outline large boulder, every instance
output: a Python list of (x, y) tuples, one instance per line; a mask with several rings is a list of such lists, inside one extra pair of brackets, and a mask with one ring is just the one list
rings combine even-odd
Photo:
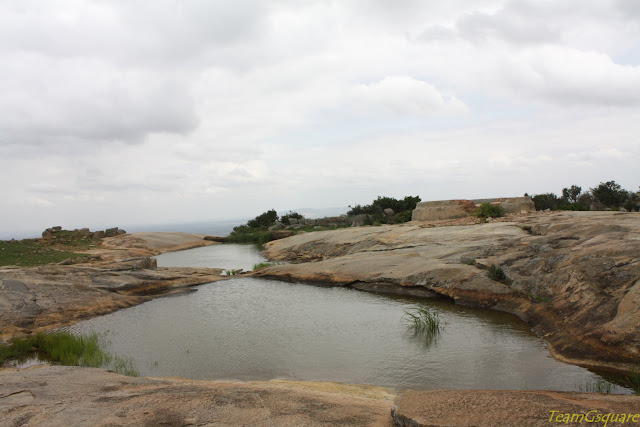
[(503, 209), (505, 213), (511, 213), (532, 212), (536, 210), (535, 205), (531, 198), (527, 196), (523, 197), (507, 198), (501, 198), (492, 203), (495, 204), (500, 205)]
[(476, 209), (476, 204), (469, 200), (446, 200), (442, 201), (435, 201), (419, 202), (412, 214), (412, 221), (425, 221), (461, 218), (468, 216)]
[(484, 199), (470, 200), (455, 200), (433, 201), (419, 202), (413, 212), (412, 217), (412, 221), (427, 221), (463, 218), (473, 214), (477, 207), (481, 204), (486, 203), (501, 206), (505, 213), (517, 213), (535, 211), (535, 205), (529, 196), (524, 197)]
[(118, 227), (113, 227), (115, 228), (110, 228), (105, 230), (104, 235), (104, 237), (115, 237), (118, 233)]

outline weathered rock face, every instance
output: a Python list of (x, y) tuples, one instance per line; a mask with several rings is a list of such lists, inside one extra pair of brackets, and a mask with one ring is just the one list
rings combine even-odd
[(57, 366), (51, 366), (19, 371), (9, 370), (0, 373), (0, 417), (2, 425), (91, 426), (97, 425), (138, 426), (181, 426), (192, 425), (257, 426), (389, 426), (393, 395), (391, 391), (377, 387), (330, 383), (308, 383), (285, 381), (255, 382), (244, 383), (228, 381), (196, 381), (185, 379), (131, 378), (100, 369)]
[(476, 207), (474, 203), (468, 200), (447, 200), (443, 201), (435, 201), (419, 202), (412, 214), (412, 221), (427, 221), (448, 219), (465, 217), (470, 215)]
[(489, 199), (467, 200), (455, 200), (433, 201), (419, 202), (412, 214), (412, 221), (429, 221), (460, 218), (466, 217), (472, 214), (478, 205), (484, 203), (488, 203), (501, 206), (505, 213), (535, 212), (535, 205), (529, 197), (518, 197), (516, 198), (505, 198)]
[[(377, 288), (400, 293), (415, 289), (425, 289), (453, 299), (458, 303), (511, 312), (528, 321), (550, 345), (553, 353), (562, 360), (589, 366), (609, 367), (628, 370), (640, 362), (640, 214), (607, 212), (564, 212), (514, 217), (514, 221), (465, 226), (434, 227), (415, 223), (390, 226), (345, 229), (300, 235), (266, 244), (266, 255), (272, 259), (307, 263), (280, 265), (260, 270), (256, 275), (295, 280), (326, 282), (363, 289)], [(486, 268), (493, 264), (500, 266), (511, 280), (509, 285), (488, 278)]]

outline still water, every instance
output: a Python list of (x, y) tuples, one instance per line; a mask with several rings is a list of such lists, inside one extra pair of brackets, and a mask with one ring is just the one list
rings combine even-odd
[[(104, 335), (109, 351), (131, 358), (142, 376), (175, 376), (199, 379), (267, 380), (277, 378), (284, 379), (333, 381), (419, 389), (526, 389), (581, 390), (601, 378), (583, 368), (558, 362), (551, 357), (543, 342), (532, 333), (529, 326), (512, 315), (457, 306), (447, 301), (388, 296), (335, 287), (323, 287), (254, 278), (240, 278), (200, 286), (195, 293), (163, 298), (74, 325), (68, 330), (81, 333), (97, 332)], [(261, 258), (254, 246), (236, 245), (218, 245), (158, 256), (158, 265), (206, 266), (225, 268), (249, 268)], [(444, 327), (438, 338), (429, 342), (424, 336), (416, 335), (401, 321), (405, 311), (414, 307), (425, 307), (439, 312)], [(226, 260), (224, 253), (246, 258)], [(614, 386), (615, 393), (626, 391)]]

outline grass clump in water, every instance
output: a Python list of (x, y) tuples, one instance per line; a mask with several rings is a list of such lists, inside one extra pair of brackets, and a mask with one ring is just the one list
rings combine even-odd
[(50, 334), (39, 333), (24, 339), (13, 339), (9, 345), (0, 345), (0, 364), (13, 360), (23, 361), (30, 356), (37, 355), (42, 359), (68, 366), (99, 367), (109, 367), (112, 361), (116, 372), (131, 376), (138, 376), (137, 372), (133, 367), (133, 359), (123, 359), (118, 356), (113, 356), (102, 349), (100, 343), (99, 335), (95, 333), (77, 336), (69, 332), (55, 332)]
[(256, 271), (260, 269), (274, 266), (278, 265), (282, 265), (284, 263), (278, 262), (260, 262), (262, 263), (254, 264), (253, 266), (253, 270)]
[(421, 333), (425, 334), (427, 338), (432, 338), (437, 336), (441, 331), (441, 324), (438, 311), (430, 311), (426, 308), (415, 308), (405, 312), (402, 321), (413, 329), (416, 334)]
[(239, 271), (235, 269), (228, 269), (224, 270), (224, 275), (229, 276), (234, 276), (239, 274)]
[[(130, 358), (124, 358), (119, 356), (115, 356), (113, 362), (113, 367), (114, 371), (118, 373), (126, 376), (135, 377), (139, 377), (139, 372), (134, 368), (133, 363), (133, 359), (129, 357)], [(157, 360), (155, 365), (157, 367)]]
[(595, 393), (612, 394), (612, 383), (603, 379), (600, 379), (596, 381), (587, 381), (584, 386), (578, 386), (579, 392)]

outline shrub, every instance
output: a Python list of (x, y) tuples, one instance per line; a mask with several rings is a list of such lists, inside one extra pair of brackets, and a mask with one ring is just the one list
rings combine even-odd
[(493, 280), (500, 282), (503, 282), (507, 280), (507, 276), (503, 269), (500, 267), (493, 264), (490, 268), (487, 276)]
[(272, 225), (278, 220), (278, 216), (276, 211), (272, 209), (263, 213), (259, 215), (255, 218), (247, 222), (247, 226), (251, 228), (267, 228)]
[(235, 230), (227, 237), (227, 243), (254, 243), (260, 245), (262, 245), (274, 239), (271, 231), (262, 231), (249, 228), (245, 226), (241, 226), (246, 228)]
[(476, 209), (475, 215), (480, 218), (485, 219), (489, 217), (494, 218), (501, 217), (505, 215), (504, 210), (501, 206), (495, 205), (488, 203), (483, 203)]
[(296, 220), (304, 219), (303, 215), (300, 214), (295, 212), (289, 212), (281, 217), (280, 220), (284, 225), (289, 224), (289, 219), (291, 218), (298, 219)]
[[(348, 216), (354, 216), (364, 214), (370, 215), (372, 225), (374, 222), (387, 223), (400, 223), (410, 221), (412, 213), (416, 206), (421, 200), (419, 196), (407, 196), (402, 199), (397, 199), (390, 197), (379, 197), (369, 205), (363, 205), (348, 206), (351, 208), (347, 213)], [(386, 208), (393, 209), (394, 214), (390, 219), (383, 213)]]
[(543, 194), (535, 195), (531, 198), (534, 203), (537, 211), (549, 209), (552, 210), (557, 210), (558, 204), (560, 203), (560, 199), (556, 195), (552, 193), (547, 193)]

